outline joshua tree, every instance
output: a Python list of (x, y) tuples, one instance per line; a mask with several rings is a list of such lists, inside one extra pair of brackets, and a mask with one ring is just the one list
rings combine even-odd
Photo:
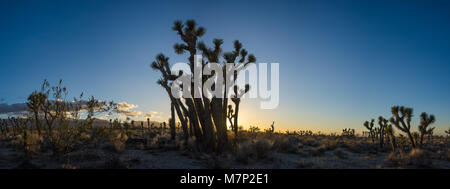
[(427, 134), (428, 136), (428, 142), (430, 142), (431, 144), (433, 137), (435, 127), (432, 128), (431, 127)]
[(391, 124), (388, 124), (385, 128), (385, 132), (388, 137), (391, 144), (391, 146), (394, 152), (396, 150), (396, 146), (395, 135), (393, 128)]
[(273, 123), (271, 125), (271, 131), (273, 134), (274, 130), (274, 120)]
[(418, 143), (420, 136), (419, 132), (412, 132), (412, 135), (414, 140), (415, 146), (418, 146)]
[(421, 117), (421, 119), (420, 124), (418, 128), (419, 128), (420, 135), (419, 146), (422, 147), (423, 145), (424, 136), (427, 135), (429, 135), (433, 133), (434, 127), (433, 128), (429, 128), (427, 127), (435, 122), (435, 118), (434, 115), (428, 115), (427, 113), (423, 112), (420, 117)]
[[(406, 108), (402, 106), (394, 106), (390, 109), (393, 115), (394, 116), (390, 118), (390, 122), (398, 129), (407, 134), (413, 148), (415, 148), (416, 147), (415, 142), (410, 130), (411, 126), (410, 124), (413, 114), (413, 109), (411, 108)], [(406, 122), (405, 120), (406, 117)]]
[(373, 118), (369, 124), (369, 121), (365, 121), (363, 125), (369, 130), (369, 136), (371, 137), (372, 141), (373, 144), (375, 141), (374, 137), (374, 133), (373, 128), (374, 130), (373, 126), (374, 128), (374, 120)]
[(151, 129), (150, 118), (147, 118), (147, 123), (148, 129), (150, 132), (151, 134)]
[[(200, 98), (194, 97), (196, 93), (201, 94), (202, 89), (194, 84), (194, 79), (187, 85), (180, 85), (179, 89), (183, 89), (183, 100), (174, 98), (171, 93), (173, 81), (178, 78), (184, 76), (183, 72), (179, 72), (178, 76), (171, 75), (171, 71), (169, 67), (168, 58), (161, 54), (157, 58), (156, 62), (152, 63), (152, 68), (161, 72), (162, 77), (158, 82), (167, 92), (171, 101), (175, 105), (175, 109), (182, 125), (186, 139), (189, 134), (187, 127), (188, 120), (190, 127), (193, 127), (193, 133), (199, 141), (203, 143), (207, 150), (216, 150), (220, 152), (228, 141), (227, 136), (227, 129), (226, 122), (232, 118), (234, 122), (232, 125), (237, 135), (238, 116), (240, 99), (250, 88), (247, 84), (243, 90), (233, 85), (221, 87), (221, 83), (212, 86), (215, 90), (224, 95), (221, 97), (214, 96), (210, 98), (203, 95)], [(238, 41), (234, 41), (234, 51), (222, 54), (222, 49), (223, 39), (213, 39), (213, 48), (208, 47), (202, 42), (198, 42), (199, 38), (204, 35), (206, 29), (197, 26), (196, 22), (192, 20), (188, 20), (184, 24), (180, 21), (174, 22), (173, 30), (176, 31), (182, 42), (174, 45), (174, 49), (177, 54), (189, 53), (189, 57), (190, 75), (194, 75), (194, 68), (199, 65), (195, 64), (194, 57), (199, 50), (205, 58), (200, 65), (202, 69), (210, 63), (219, 63), (222, 67), (222, 74), (216, 73), (202, 76), (200, 82), (204, 83), (209, 79), (215, 77), (223, 77), (222, 82), (226, 83), (227, 76), (233, 75), (235, 81), (240, 70), (244, 70), (248, 64), (255, 62), (255, 57), (242, 48), (242, 44)], [(227, 110), (229, 97), (234, 102), (234, 111), (231, 115)], [(230, 69), (221, 63), (221, 56), (225, 63), (235, 63), (235, 69)], [(227, 95), (229, 90), (235, 93), (231, 96)], [(184, 91), (188, 91), (189, 97), (186, 97)]]
[(380, 125), (379, 134), (379, 139), (380, 147), (383, 148), (385, 132), (385, 128), (386, 128), (388, 124), (388, 120), (387, 120), (381, 116), (379, 116), (378, 121), (379, 127)]
[(350, 128), (346, 128), (342, 130), (342, 136), (349, 137), (354, 137), (355, 135), (355, 130)]
[[(172, 105), (174, 107), (177, 113), (179, 119), (182, 124), (185, 140), (189, 139), (188, 138), (187, 123), (183, 116), (182, 111), (180, 107), (181, 102), (180, 99), (177, 99), (172, 95), (170, 87), (171, 87), (173, 80), (175, 80), (175, 76), (171, 75), (171, 70), (168, 62), (169, 58), (164, 56), (163, 54), (158, 54), (156, 57), (156, 61), (152, 62), (151, 67), (155, 70), (159, 70), (163, 77), (156, 82), (163, 87), (166, 91), (168, 93), (171, 103), (171, 111), (172, 109), (173, 110)], [(172, 116), (174, 115), (173, 111), (172, 110)]]
[(39, 135), (41, 134), (41, 130), (39, 114), (41, 110), (42, 106), (46, 100), (47, 99), (47, 95), (44, 93), (36, 91), (29, 95), (27, 105), (29, 112), (31, 112), (34, 117), (35, 125)]
[(450, 134), (450, 127), (449, 129), (444, 132), (447, 134), (448, 137)]
[(232, 107), (232, 105), (228, 105), (228, 109), (227, 118), (229, 120), (230, 126), (233, 131), (237, 130), (237, 128), (236, 130), (232, 120), (234, 116), (234, 111)]

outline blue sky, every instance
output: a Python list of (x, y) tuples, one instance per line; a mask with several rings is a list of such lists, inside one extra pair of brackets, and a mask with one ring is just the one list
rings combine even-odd
[(169, 116), (169, 100), (164, 90), (155, 84), (160, 75), (148, 66), (158, 52), (166, 53), (172, 63), (188, 61), (186, 55), (175, 55), (172, 45), (180, 41), (171, 29), (174, 20), (194, 19), (208, 30), (202, 40), (208, 43), (214, 38), (224, 38), (224, 51), (231, 50), (233, 40), (239, 39), (247, 50), (255, 55), (259, 62), (280, 62), (280, 106), (274, 110), (260, 110), (257, 102), (249, 100), (242, 105), (241, 123), (246, 126), (253, 125), (265, 128), (274, 120), (278, 129), (307, 129), (339, 132), (344, 127), (362, 130), (362, 121), (382, 115), (389, 118), (391, 105), (404, 105), (414, 108), (417, 122), (419, 114), (424, 111), (436, 115), (439, 133), (450, 126), (450, 34), (450, 4), (445, 1), (224, 1), (51, 1), (0, 1), (0, 98), (7, 104), (24, 102), (28, 94), (39, 87), (44, 78), (56, 83), (61, 78), (74, 96), (82, 92), (102, 99), (139, 105), (136, 110), (144, 112), (161, 112), (161, 120)]

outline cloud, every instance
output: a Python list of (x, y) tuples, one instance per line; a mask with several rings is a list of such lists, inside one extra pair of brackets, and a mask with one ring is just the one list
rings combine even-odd
[[(132, 110), (139, 107), (138, 106), (138, 105), (126, 103), (127, 102), (121, 102), (117, 104), (117, 105), (113, 111), (113, 112), (117, 113), (119, 118), (124, 119), (128, 118), (126, 117), (132, 118), (141, 116), (145, 118), (149, 117), (158, 118), (159, 118), (158, 114), (160, 113), (154, 111), (150, 113), (146, 113), (145, 115), (140, 111)], [(27, 107), (26, 103), (20, 103), (12, 104), (0, 103), (0, 115), (5, 114), (21, 116), (25, 115), (27, 112)], [(73, 102), (70, 103), (75, 106), (69, 106), (69, 110), (72, 111), (75, 109), (72, 107), (78, 106), (80, 109), (80, 111), (86, 110), (87, 106), (87, 101), (82, 100), (77, 102), (77, 105)], [(96, 109), (103, 107), (105, 104), (105, 102), (101, 101)], [(110, 115), (103, 115), (98, 118), (102, 119), (108, 119)], [(72, 116), (69, 111), (65, 114), (70, 118)]]
[[(27, 113), (27, 104), (25, 103), (18, 103), (12, 104), (0, 103), (0, 114), (9, 114), (16, 115), (23, 114)], [(82, 101), (74, 102), (75, 101), (70, 102), (67, 108), (68, 111), (72, 111), (79, 110), (79, 112), (80, 112), (87, 109), (88, 107), (88, 101), (84, 100), (80, 100)], [(95, 110), (99, 110), (105, 106), (107, 102), (101, 101), (99, 101), (96, 107), (94, 107)], [(66, 113), (69, 117), (70, 112), (66, 112)]]
[(5, 103), (1, 103), (0, 106), (0, 114), (12, 114), (21, 113), (25, 111), (26, 111), (27, 107), (25, 103), (19, 103), (11, 104), (9, 105)]
[(110, 118), (110, 115), (108, 114), (107, 114), (97, 117), (99, 119), (106, 120)]
[(163, 114), (163, 112), (151, 111), (149, 112), (144, 114), (143, 117), (143, 118), (147, 119), (145, 118), (151, 118), (153, 120), (164, 120), (163, 117), (164, 112)]
[(137, 111), (131, 110), (139, 107), (137, 106), (139, 105), (129, 104), (125, 102), (119, 102), (116, 107), (113, 111), (118, 114), (120, 118), (132, 117), (136, 117), (141, 115), (142, 113), (141, 111)]

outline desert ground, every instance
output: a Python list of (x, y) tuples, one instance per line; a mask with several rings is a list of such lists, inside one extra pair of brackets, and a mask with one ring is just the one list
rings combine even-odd
[[(365, 169), (386, 168), (390, 169), (405, 168), (450, 168), (449, 137), (439, 136), (429, 137), (421, 148), (411, 148), (406, 137), (397, 136), (397, 147), (394, 152), (390, 144), (386, 143), (381, 147), (377, 140), (372, 141), (370, 137), (363, 137), (358, 135), (338, 134), (321, 134), (308, 131), (286, 132), (282, 133), (266, 131), (242, 130), (237, 137), (230, 130), (229, 135), (230, 144), (221, 153), (204, 151), (194, 138), (190, 138), (186, 141), (182, 139), (181, 129), (177, 127), (177, 135), (175, 140), (171, 140), (169, 129), (160, 124), (152, 123), (152, 127), (132, 127), (122, 128), (102, 126), (93, 127), (82, 132), (79, 136), (64, 135), (75, 130), (66, 130), (62, 132), (54, 132), (52, 137), (43, 134), (39, 135), (34, 130), (26, 137), (17, 130), (2, 131), (0, 141), (0, 169), (7, 169), (201, 169), (205, 168), (212, 169), (332, 169)], [(58, 146), (52, 141), (58, 138)]]

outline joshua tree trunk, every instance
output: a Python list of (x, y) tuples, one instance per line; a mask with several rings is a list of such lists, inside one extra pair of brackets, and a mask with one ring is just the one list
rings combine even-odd
[(175, 113), (174, 108), (175, 106), (173, 101), (171, 104), (171, 117), (170, 121), (169, 125), (170, 123), (171, 135), (171, 140), (175, 140), (176, 133), (175, 120)]
[(391, 143), (391, 146), (394, 152), (396, 149), (396, 145), (395, 136), (389, 136), (389, 139)]
[[(193, 131), (193, 135), (195, 136), (197, 140), (201, 140), (202, 138), (202, 131), (200, 127), (197, 113), (195, 109), (195, 106), (192, 98), (187, 98), (186, 100), (186, 104), (188, 107), (187, 111), (187, 115), (189, 118), (190, 127), (191, 127)], [(192, 136), (192, 131), (191, 134)]]
[(411, 133), (409, 132), (407, 132), (408, 137), (413, 148), (416, 148), (415, 142), (413, 137)]
[(235, 104), (235, 108), (234, 121), (234, 129), (235, 135), (237, 138), (238, 132), (238, 120), (239, 106), (239, 102), (238, 100)]
[(216, 98), (214, 97), (212, 100), (212, 110), (214, 121), (216, 127), (218, 140), (217, 147), (217, 151), (220, 152), (223, 150), (224, 146), (228, 143), (227, 132), (226, 123), (224, 126), (223, 117), (222, 99)]
[[(182, 112), (180, 108), (179, 99), (178, 100), (174, 98), (168, 88), (168, 86), (166, 89), (169, 94), (170, 98), (171, 98), (172, 104), (175, 109), (179, 119), (182, 125), (184, 136), (185, 141), (187, 141), (189, 136), (188, 135), (187, 125), (186, 121), (183, 116)], [(175, 117), (173, 114), (173, 118)]]

